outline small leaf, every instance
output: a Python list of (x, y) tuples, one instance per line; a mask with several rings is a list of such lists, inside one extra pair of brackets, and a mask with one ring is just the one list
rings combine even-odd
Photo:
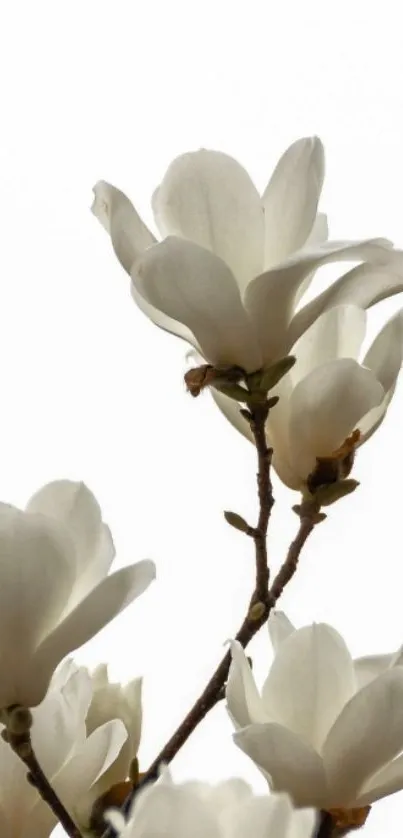
[(295, 357), (290, 355), (280, 359), (273, 364), (257, 373), (254, 373), (252, 377), (248, 379), (249, 386), (253, 389), (257, 389), (266, 393), (277, 385), (277, 384), (290, 370), (294, 365), (296, 361)]
[(228, 397), (234, 400), (245, 404), (248, 400), (250, 395), (248, 391), (244, 388), (237, 384), (228, 382), (223, 380), (216, 380), (213, 384), (214, 388)]
[(251, 528), (248, 524), (243, 517), (234, 512), (230, 511), (224, 511), (224, 516), (228, 524), (238, 530), (247, 534), (251, 534)]
[(359, 482), (353, 479), (345, 479), (325, 486), (319, 487), (315, 493), (315, 498), (320, 506), (327, 506), (352, 493), (359, 486)]

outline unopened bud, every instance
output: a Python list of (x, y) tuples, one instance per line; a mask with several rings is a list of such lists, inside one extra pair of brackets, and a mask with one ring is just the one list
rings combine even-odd
[(252, 529), (241, 515), (231, 511), (224, 511), (224, 515), (225, 519), (229, 525), (242, 532), (249, 535), (252, 534)]
[(262, 617), (265, 612), (266, 608), (263, 602), (258, 601), (251, 607), (248, 613), (248, 619), (253, 622), (258, 621)]

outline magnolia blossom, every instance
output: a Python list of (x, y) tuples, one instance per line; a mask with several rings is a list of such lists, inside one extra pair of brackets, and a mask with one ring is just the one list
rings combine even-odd
[[(403, 358), (403, 311), (399, 311), (384, 326), (360, 362), (361, 348), (366, 328), (366, 311), (353, 305), (340, 305), (326, 311), (310, 326), (291, 349), (297, 360), (295, 365), (270, 394), (279, 396), (279, 402), (271, 412), (267, 424), (267, 439), (274, 450), (273, 465), (282, 481), (292, 489), (304, 489), (308, 477), (315, 468), (317, 457), (328, 457), (335, 453), (354, 430), (361, 432), (354, 449), (367, 441), (382, 422), (394, 393)], [(241, 416), (239, 404), (216, 392), (213, 396), (226, 416), (237, 429), (253, 442), (253, 437), (248, 422)]]
[(243, 838), (250, 833), (255, 838), (311, 838), (316, 820), (314, 811), (306, 809), (294, 810), (288, 796), (283, 794), (264, 796), (254, 795), (250, 787), (242, 779), (232, 779), (213, 786), (199, 782), (188, 782), (176, 786), (166, 774), (157, 783), (138, 794), (127, 820), (117, 811), (109, 811), (110, 822), (121, 838)]
[(127, 734), (125, 743), (115, 761), (96, 785), (94, 797), (97, 797), (114, 785), (125, 780), (128, 776), (131, 763), (137, 753), (140, 744), (142, 717), (142, 706), (141, 701), (142, 679), (136, 678), (124, 686), (118, 683), (109, 681), (107, 664), (100, 664), (92, 674), (92, 682), (93, 692), (92, 699), (86, 719), (87, 735), (108, 721), (114, 719), (120, 719), (124, 724)]
[(108, 527), (103, 523), (98, 502), (84, 484), (60, 481), (46, 485), (33, 496), (24, 511), (7, 504), (0, 505), (0, 709), (15, 704), (31, 707), (40, 703), (44, 698), (53, 672), (58, 664), (68, 653), (84, 644), (148, 587), (155, 574), (154, 563), (146, 560), (107, 575), (115, 554), (112, 538)]
[[(159, 243), (142, 221), (128, 198), (116, 188), (101, 180), (95, 187), (92, 210), (110, 235), (116, 255), (132, 280), (132, 294), (139, 307), (159, 326), (185, 339), (212, 365), (238, 365), (249, 373), (287, 354), (297, 339), (323, 311), (338, 303), (353, 302), (365, 308), (403, 288), (401, 258), (384, 239), (327, 242), (326, 217), (316, 213), (324, 176), (324, 152), (319, 138), (306, 138), (295, 142), (283, 155), (261, 197), (248, 174), (234, 159), (220, 152), (203, 150), (182, 155), (173, 161), (153, 197), (153, 208), (156, 224), (164, 240)], [(296, 313), (297, 306), (315, 271), (322, 265), (341, 260), (364, 262), (346, 274), (312, 302)]]
[(235, 742), (265, 774), (272, 789), (289, 792), (297, 806), (311, 805), (321, 809), (364, 807), (403, 788), (403, 672), (401, 652), (388, 656), (377, 656), (353, 661), (343, 639), (330, 625), (316, 624), (297, 630), (280, 614), (269, 621), (276, 654), (260, 694), (245, 654), (238, 642), (232, 642), (233, 659), (227, 686), (227, 699), (229, 714), (236, 728)]
[[(45, 699), (33, 712), (32, 742), (38, 761), (59, 797), (75, 821), (80, 821), (75, 812), (79, 804), (82, 809), (90, 807), (92, 787), (118, 757), (127, 737), (125, 728), (121, 720), (107, 721), (87, 736), (85, 721), (92, 696), (91, 678), (85, 668), (79, 668), (71, 661), (66, 661), (54, 675)], [(44, 802), (34, 787), (27, 782), (27, 768), (9, 746), (0, 738), (0, 831), (2, 838), (47, 838), (55, 827), (57, 820), (49, 806)]]

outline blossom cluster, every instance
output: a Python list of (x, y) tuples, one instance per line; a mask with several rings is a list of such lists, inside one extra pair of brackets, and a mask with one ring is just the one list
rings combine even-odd
[[(363, 824), (373, 802), (403, 789), (403, 651), (353, 660), (342, 637), (332, 626), (320, 623), (297, 629), (275, 605), (296, 563), (294, 554), (325, 515), (321, 510), (358, 487), (352, 475), (356, 451), (380, 428), (395, 392), (403, 359), (403, 309), (393, 315), (363, 354), (367, 308), (403, 291), (403, 253), (385, 239), (329, 241), (327, 218), (318, 208), (324, 177), (324, 150), (319, 138), (304, 138), (291, 145), (280, 159), (262, 196), (240, 164), (221, 152), (202, 150), (182, 155), (171, 164), (151, 202), (160, 239), (147, 227), (124, 192), (101, 180), (94, 188), (93, 212), (106, 229), (119, 262), (129, 276), (133, 301), (157, 326), (185, 341), (197, 366), (184, 376), (193, 396), (206, 387), (225, 418), (258, 449), (260, 520), (255, 528), (234, 512), (225, 513), (228, 523), (247, 534), (256, 544), (257, 585), (244, 623), (218, 671), (221, 681), (202, 697), (200, 718), (224, 695), (234, 742), (255, 764), (267, 782), (267, 795), (256, 795), (243, 780), (234, 778), (214, 786), (198, 781), (176, 784), (162, 758), (157, 771), (140, 774), (137, 757), (142, 727), (141, 677), (123, 686), (110, 682), (106, 663), (91, 672), (69, 658), (147, 589), (156, 575), (153, 561), (146, 559), (111, 573), (115, 552), (113, 539), (92, 491), (82, 483), (60, 480), (43, 486), (22, 509), (0, 503), (0, 829), (2, 838), (48, 838), (59, 819), (72, 838), (109, 832), (127, 838), (240, 838), (251, 832), (257, 838), (331, 838)], [(286, 486), (299, 493), (300, 541), (292, 543), (290, 557), (269, 591), (267, 584), (266, 534), (273, 499), (268, 477), (271, 465)], [(258, 628), (267, 623), (274, 656), (260, 691), (244, 648)], [(319, 295), (310, 295), (316, 272), (326, 264), (355, 262)]]

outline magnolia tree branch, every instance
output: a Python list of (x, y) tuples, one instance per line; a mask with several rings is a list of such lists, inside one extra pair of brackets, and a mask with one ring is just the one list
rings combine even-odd
[[(272, 451), (267, 445), (265, 429), (266, 422), (271, 404), (266, 402), (243, 412), (248, 419), (255, 440), (258, 462), (257, 480), (259, 503), (259, 515), (256, 527), (251, 527), (244, 522), (243, 531), (254, 541), (255, 553), (256, 575), (255, 588), (251, 597), (246, 615), (236, 635), (236, 639), (244, 649), (267, 620), (271, 610), (284, 587), (295, 571), (300, 552), (309, 534), (314, 527), (315, 521), (308, 522), (308, 510), (305, 518), (301, 518), (299, 533), (291, 546), (286, 560), (274, 582), (272, 590), (268, 588), (269, 574), (267, 547), (267, 530), (274, 501), (270, 474)], [(157, 778), (161, 765), (170, 763), (192, 733), (207, 714), (224, 696), (224, 691), (231, 663), (231, 653), (227, 651), (201, 695), (180, 725), (142, 777), (140, 784), (134, 789), (125, 803), (124, 809), (127, 811), (134, 796), (139, 789)], [(244, 520), (236, 516), (239, 521)]]
[(16, 754), (24, 763), (28, 769), (27, 780), (35, 787), (42, 798), (48, 805), (70, 838), (82, 838), (80, 831), (49, 782), (39, 764), (33, 749), (29, 729), (32, 723), (32, 717), (29, 711), (21, 707), (16, 707), (11, 709), (2, 735)]

